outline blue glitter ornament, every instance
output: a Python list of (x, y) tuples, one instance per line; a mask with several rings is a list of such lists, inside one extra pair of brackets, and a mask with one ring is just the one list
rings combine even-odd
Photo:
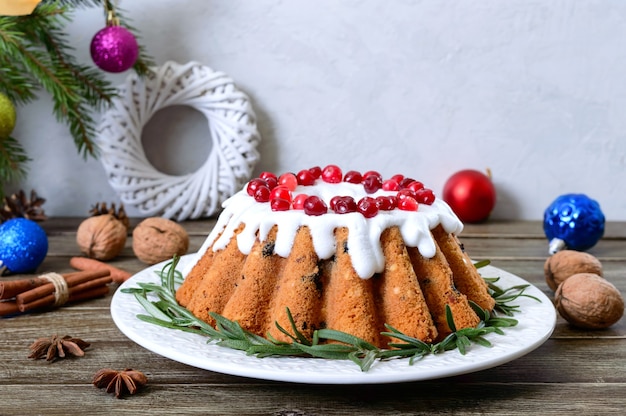
[(604, 234), (605, 217), (597, 202), (583, 194), (567, 194), (559, 196), (545, 211), (543, 227), (545, 234), (549, 241), (549, 253), (553, 254), (562, 249), (569, 249), (581, 251), (587, 250), (596, 244)]
[(34, 221), (22, 218), (15, 218), (7, 221), (0, 225), (0, 275), (6, 273), (29, 273), (34, 272), (43, 261), (46, 256), (48, 249), (48, 240), (45, 231)]

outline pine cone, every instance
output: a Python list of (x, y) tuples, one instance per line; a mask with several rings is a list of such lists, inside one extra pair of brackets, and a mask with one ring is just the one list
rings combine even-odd
[(121, 221), (124, 226), (128, 230), (130, 226), (129, 219), (125, 211), (123, 204), (121, 202), (119, 209), (116, 209), (115, 203), (111, 203), (111, 207), (107, 207), (107, 203), (103, 202), (99, 204), (97, 202), (96, 205), (92, 207), (89, 213), (91, 216), (96, 216), (109, 214)]
[(38, 196), (34, 190), (31, 190), (30, 199), (25, 195), (27, 194), (22, 190), (4, 198), (4, 204), (0, 212), (0, 222), (15, 218), (24, 218), (36, 221), (42, 221), (47, 219), (42, 207), (46, 200)]

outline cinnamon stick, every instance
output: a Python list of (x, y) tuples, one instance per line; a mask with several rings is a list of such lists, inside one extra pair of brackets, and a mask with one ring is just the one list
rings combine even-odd
[[(106, 295), (109, 291), (109, 286), (105, 285), (99, 285), (98, 287), (80, 291), (70, 292), (68, 303), (73, 302), (91, 299), (97, 297)], [(55, 301), (54, 295), (49, 295), (26, 304), (16, 304), (20, 312), (25, 312), (36, 309), (48, 307), (53, 305)]]
[(4, 316), (11, 315), (15, 314), (19, 312), (19, 309), (16, 302), (14, 301), (4, 301), (0, 302), (0, 316)]
[[(50, 284), (49, 280), (38, 277), (34, 277), (27, 279), (21, 279), (4, 281), (0, 281), (0, 300), (11, 299), (19, 294), (30, 290), (46, 284)], [(72, 277), (78, 275), (78, 271), (64, 275), (67, 277)]]
[[(16, 300), (18, 304), (25, 304), (54, 293), (55, 289), (52, 283), (49, 282), (38, 287), (16, 295)], [(69, 288), (85, 282), (109, 275), (108, 270), (98, 270), (100, 271), (77, 272), (63, 275)]]
[(103, 277), (94, 279), (80, 284), (78, 284), (69, 288), (69, 294), (75, 294), (80, 292), (107, 285), (112, 282), (112, 278), (108, 275)]
[(125, 270), (120, 269), (116, 267), (98, 260), (85, 257), (72, 257), (70, 260), (70, 266), (78, 270), (86, 271), (90, 270), (92, 271), (105, 269), (109, 270), (111, 276), (114, 282), (118, 283), (122, 283), (132, 276), (132, 273)]
[(106, 286), (96, 287), (96, 288), (76, 293), (72, 296), (70, 296), (69, 302), (74, 302), (92, 299), (96, 297), (104, 296), (109, 293), (110, 289), (108, 285)]
[(10, 299), (14, 297), (20, 293), (36, 288), (44, 284), (49, 283), (46, 279), (42, 279), (38, 277), (33, 277), (33, 278), (17, 280), (4, 281), (0, 281), (0, 300), (5, 299)]

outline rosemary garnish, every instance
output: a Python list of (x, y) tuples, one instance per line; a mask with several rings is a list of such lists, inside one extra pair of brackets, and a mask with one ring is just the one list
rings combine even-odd
[[(530, 286), (529, 284), (513, 286), (506, 289), (502, 289), (495, 284), (501, 278), (497, 277), (483, 277), (488, 286), (489, 292), (494, 299), (496, 304), (494, 309), (508, 316), (512, 316), (516, 313), (520, 312), (519, 305), (514, 305), (510, 303), (521, 297), (527, 297), (535, 300), (541, 302), (537, 297), (524, 293), (525, 289)], [(477, 268), (481, 268), (490, 264), (490, 260), (483, 260), (473, 264)]]
[[(136, 317), (143, 321), (164, 327), (198, 334), (208, 337), (208, 342), (242, 351), (260, 358), (272, 356), (295, 356), (350, 360), (357, 364), (362, 371), (368, 371), (377, 360), (386, 360), (402, 358), (409, 358), (409, 364), (430, 354), (437, 354), (456, 349), (464, 355), (473, 343), (490, 348), (491, 344), (484, 336), (491, 333), (504, 334), (502, 328), (517, 326), (517, 320), (511, 318), (498, 316), (472, 302), (471, 305), (481, 320), (476, 327), (456, 330), (450, 308), (446, 306), (446, 318), (452, 333), (438, 343), (430, 344), (409, 336), (386, 324), (387, 331), (380, 333), (395, 340), (389, 344), (390, 349), (381, 349), (362, 339), (341, 331), (330, 329), (321, 329), (314, 331), (312, 339), (307, 339), (297, 328), (288, 307), (287, 312), (291, 328), (286, 329), (276, 323), (278, 330), (287, 336), (290, 342), (279, 341), (269, 335), (265, 338), (243, 329), (236, 321), (232, 321), (216, 313), (209, 313), (216, 321), (215, 327), (206, 323), (178, 304), (175, 298), (175, 290), (182, 282), (183, 276), (176, 268), (179, 258), (175, 257), (162, 270), (156, 272), (160, 277), (160, 284), (137, 282), (138, 287), (122, 289), (123, 293), (132, 293), (148, 314), (140, 314)], [(510, 316), (519, 311), (519, 305), (512, 305), (511, 302), (522, 296), (538, 299), (523, 292), (529, 285), (516, 286), (503, 290), (494, 284), (499, 278), (485, 278), (489, 287), (490, 293), (496, 301), (495, 310)], [(157, 300), (149, 300), (149, 295)], [(487, 265), (482, 263), (476, 267)]]

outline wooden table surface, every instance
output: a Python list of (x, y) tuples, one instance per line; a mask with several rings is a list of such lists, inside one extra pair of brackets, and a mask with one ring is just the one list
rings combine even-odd
[[(622, 414), (626, 406), (626, 320), (622, 319), (610, 329), (596, 331), (576, 330), (559, 317), (554, 333), (547, 342), (526, 356), (497, 367), (465, 375), (429, 381), (379, 385), (310, 385), (268, 381), (231, 376), (198, 369), (164, 358), (143, 348), (126, 338), (116, 327), (109, 312), (111, 295), (102, 298), (66, 306), (56, 310), (0, 319), (0, 415), (133, 414), (271, 415), (496, 414), (562, 415), (567, 414)], [(544, 281), (543, 266), (547, 256), (547, 245), (540, 222), (490, 222), (480, 225), (467, 226), (460, 238), (473, 259), (490, 259), (494, 265), (528, 280), (552, 299), (553, 295)], [(71, 271), (68, 258), (79, 254), (74, 235), (81, 219), (57, 218), (40, 223), (49, 237), (49, 253), (38, 272), (54, 271), (61, 273)], [(604, 238), (589, 251), (602, 261), (606, 278), (615, 284), (622, 293), (626, 293), (626, 223), (608, 223)], [(27, 358), (29, 345), (37, 338), (54, 334), (76, 336), (91, 343), (84, 357), (59, 360), (51, 363)], [(107, 367), (117, 369), (132, 368), (144, 372), (149, 380), (147, 387), (136, 395), (118, 399), (91, 384), (93, 376), (98, 370)], [(212, 220), (183, 222), (191, 237), (190, 251), (196, 251), (213, 224)], [(146, 267), (133, 256), (130, 239), (122, 255), (111, 263), (134, 273)]]

